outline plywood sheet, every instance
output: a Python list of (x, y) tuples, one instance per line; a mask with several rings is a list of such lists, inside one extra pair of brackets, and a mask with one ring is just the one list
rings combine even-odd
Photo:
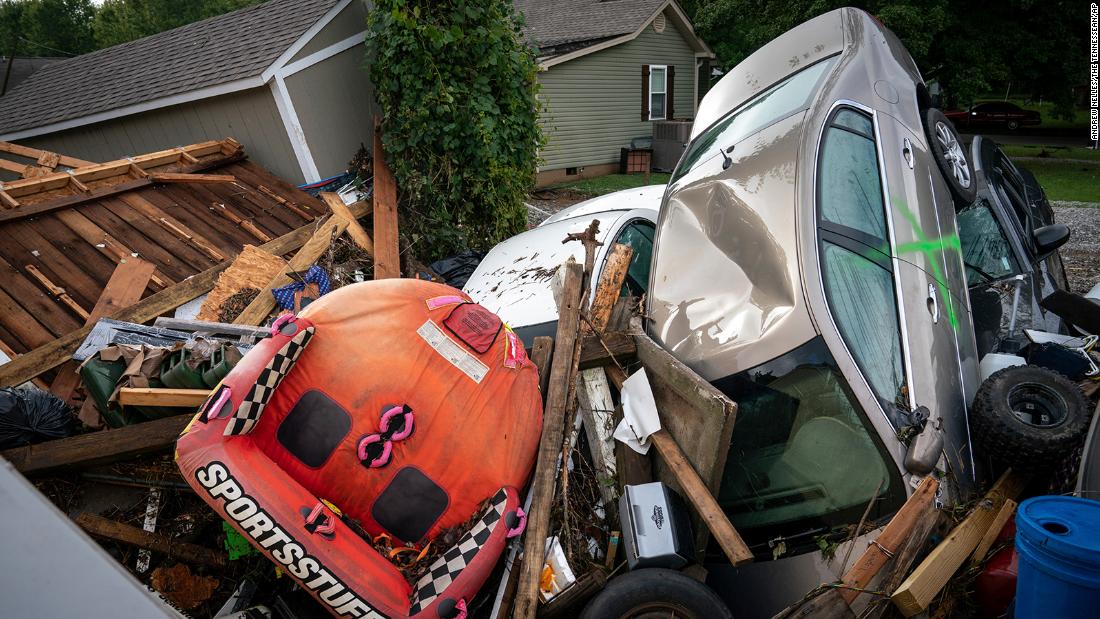
[(287, 262), (280, 257), (272, 255), (251, 245), (245, 245), (243, 250), (229, 268), (221, 274), (215, 286), (201, 307), (196, 319), (204, 321), (219, 321), (219, 309), (227, 298), (245, 288), (262, 289), (286, 268)]

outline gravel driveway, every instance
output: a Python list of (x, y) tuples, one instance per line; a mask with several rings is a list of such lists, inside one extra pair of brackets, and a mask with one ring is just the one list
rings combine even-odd
[(1078, 293), (1085, 293), (1100, 280), (1100, 204), (1094, 203), (1052, 201), (1056, 221), (1067, 225), (1071, 230), (1070, 240), (1061, 250), (1071, 290)]

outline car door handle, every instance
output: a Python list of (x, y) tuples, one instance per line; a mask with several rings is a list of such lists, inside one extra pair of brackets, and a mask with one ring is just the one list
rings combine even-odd
[(929, 282), (928, 287), (927, 308), (932, 317), (933, 323), (938, 324), (940, 313), (938, 301), (937, 289), (935, 285)]
[(903, 148), (902, 153), (903, 157), (907, 164), (910, 169), (914, 169), (914, 158), (912, 146), (911, 142), (908, 138), (904, 138), (903, 143)]

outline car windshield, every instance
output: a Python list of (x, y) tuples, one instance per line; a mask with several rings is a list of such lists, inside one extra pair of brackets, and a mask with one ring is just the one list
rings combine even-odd
[(858, 521), (868, 507), (873, 520), (894, 513), (906, 496), (895, 467), (853, 396), (821, 336), (772, 361), (713, 383), (738, 404), (738, 414), (718, 501), (750, 545)]
[(695, 138), (679, 165), (670, 182), (674, 182), (702, 163), (720, 154), (718, 149), (727, 150), (740, 140), (785, 117), (808, 106), (822, 78), (835, 63), (836, 55), (819, 62), (795, 74), (752, 99), (719, 121)]
[(972, 286), (1009, 277), (1020, 270), (1009, 241), (985, 199), (981, 199), (959, 211), (956, 217), (968, 285)]

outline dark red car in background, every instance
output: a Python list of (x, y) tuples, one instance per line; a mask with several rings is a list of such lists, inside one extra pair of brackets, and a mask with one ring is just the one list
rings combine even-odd
[(1038, 125), (1041, 121), (1040, 113), (1036, 111), (1023, 109), (1013, 103), (1005, 102), (984, 102), (973, 105), (969, 110), (951, 111), (944, 113), (960, 131), (965, 131), (971, 128), (982, 128), (999, 127), (1014, 131), (1021, 126)]

